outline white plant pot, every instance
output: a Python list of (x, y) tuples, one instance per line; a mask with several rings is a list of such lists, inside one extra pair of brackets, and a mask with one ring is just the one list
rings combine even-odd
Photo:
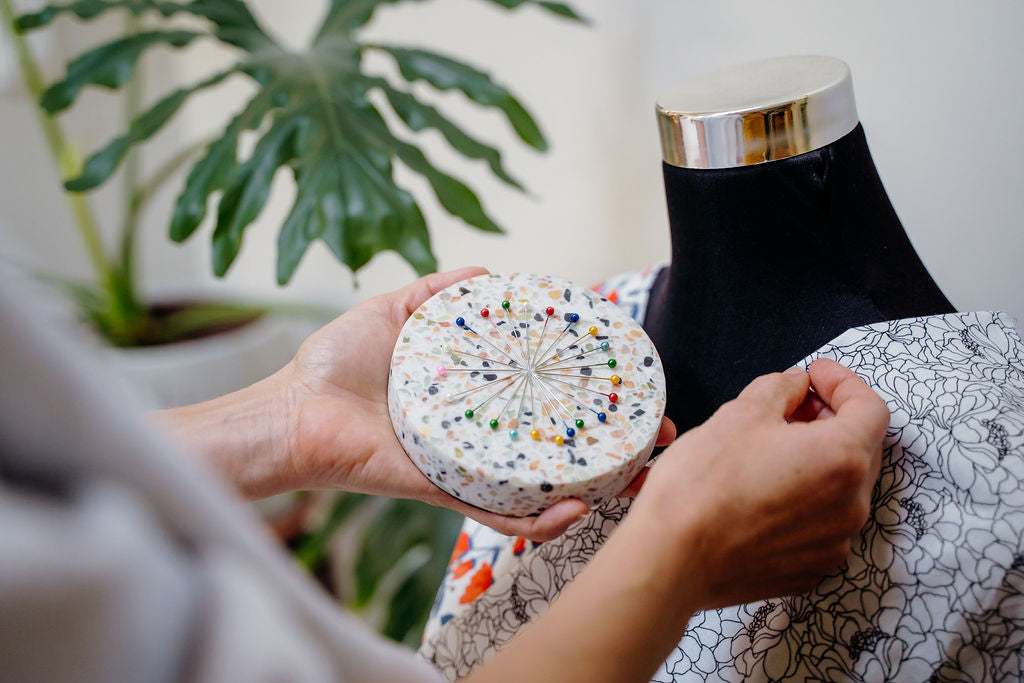
[(306, 320), (265, 315), (261, 318), (236, 329), (203, 338), (150, 347), (130, 348), (107, 348), (104, 352), (114, 374), (122, 379), (147, 410), (167, 408), (204, 401), (240, 389), (268, 376), (282, 367), (291, 359), (304, 338), (316, 328), (316, 324)]
[[(316, 322), (306, 319), (266, 316), (235, 329), (199, 339), (149, 347), (127, 348), (105, 348), (104, 352), (114, 376), (125, 383), (129, 392), (138, 397), (143, 410), (163, 409), (205, 401), (237, 390), (261, 380), (281, 368), (291, 359), (303, 340), (320, 325)], [(259, 516), (269, 521), (291, 513), (297, 501), (292, 493), (284, 493), (251, 503)]]

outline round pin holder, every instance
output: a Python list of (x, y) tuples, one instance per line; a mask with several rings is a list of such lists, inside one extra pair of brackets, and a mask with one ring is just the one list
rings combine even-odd
[(563, 498), (576, 497), (593, 507), (622, 490), (644, 468), (655, 442), (665, 408), (665, 383), (661, 360), (644, 330), (616, 305), (592, 291), (552, 276), (489, 274), (462, 281), (437, 293), (415, 311), (402, 329), (392, 357), (387, 403), (396, 434), (415, 465), (438, 487), (469, 504), (498, 513), (517, 516), (537, 514)]

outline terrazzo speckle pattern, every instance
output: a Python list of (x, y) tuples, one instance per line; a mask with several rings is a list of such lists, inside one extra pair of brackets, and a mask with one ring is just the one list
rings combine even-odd
[(439, 487), (465, 502), (498, 513), (519, 516), (536, 514), (563, 498), (577, 497), (594, 507), (622, 490), (643, 468), (653, 448), (665, 407), (665, 383), (660, 357), (640, 326), (612, 303), (590, 290), (552, 276), (488, 274), (460, 282), (436, 294), (415, 311), (403, 328), (392, 356), (387, 403), (396, 434), (415, 465)]

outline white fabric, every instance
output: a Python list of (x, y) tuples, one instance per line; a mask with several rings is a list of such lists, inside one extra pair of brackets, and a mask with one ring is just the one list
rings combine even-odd
[[(886, 400), (891, 414), (880, 478), (873, 491), (872, 513), (844, 564), (808, 593), (695, 614), (680, 641), (654, 677), (656, 682), (805, 680), (814, 681), (1021, 681), (1024, 667), (1024, 344), (1006, 314), (981, 312), (940, 315), (867, 325), (849, 330), (803, 360), (826, 356), (854, 370)], [(468, 519), (427, 628), (421, 653), (450, 678), (463, 675), (491, 655), (547, 607), (590, 560), (629, 509), (630, 500), (615, 499), (599, 507), (559, 538), (541, 545), (505, 537)], [(597, 290), (632, 311), (641, 312), (654, 276), (650, 272), (615, 278)]]
[(346, 681), (351, 682), (438, 681), (438, 674), (411, 652), (372, 633), (332, 603), (309, 578), (302, 575), (227, 490), (195, 466), (194, 458), (145, 423), (103, 378), (78, 357), (88, 345), (80, 340), (76, 349), (70, 331), (49, 329), (30, 314), (34, 303), (26, 293), (4, 282), (0, 289), (0, 679), (15, 681)]

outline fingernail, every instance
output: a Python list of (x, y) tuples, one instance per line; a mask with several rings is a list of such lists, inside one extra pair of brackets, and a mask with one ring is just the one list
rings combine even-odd
[(802, 368), (798, 366), (794, 366), (785, 370), (783, 374), (799, 374), (807, 372)]

